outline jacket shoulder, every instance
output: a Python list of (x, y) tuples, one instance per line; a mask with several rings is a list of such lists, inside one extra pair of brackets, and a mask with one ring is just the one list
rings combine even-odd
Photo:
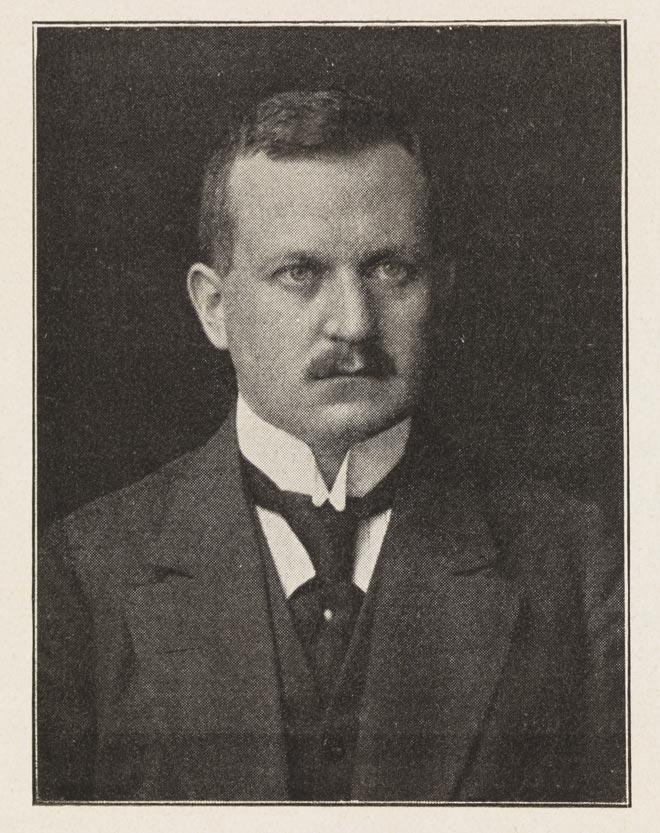
[(161, 528), (164, 517), (180, 484), (197, 477), (212, 465), (215, 471), (221, 463), (229, 439), (224, 425), (206, 444), (180, 456), (140, 480), (108, 494), (102, 496), (73, 512), (55, 525), (65, 537), (71, 550), (94, 550), (107, 549), (111, 543), (153, 541)]
[(476, 497), (486, 515), (499, 525), (509, 526), (514, 525), (523, 526), (531, 531), (550, 527), (559, 530), (601, 523), (601, 513), (598, 504), (582, 500), (570, 494), (550, 479), (538, 475), (533, 466), (513, 452), (508, 455), (501, 452), (494, 453), (482, 444), (471, 444), (460, 437), (444, 437), (440, 442), (427, 440), (422, 447), (422, 465), (426, 470), (426, 476), (437, 482), (441, 482), (448, 477), (451, 483)]
[(477, 482), (489, 515), (503, 523), (524, 525), (529, 531), (551, 529), (558, 531), (575, 531), (585, 527), (600, 526), (603, 522), (598, 504), (582, 500), (566, 492), (551, 480), (542, 479), (524, 470), (510, 470), (482, 473)]
[(621, 531), (617, 534), (597, 503), (583, 500), (569, 494), (552, 481), (540, 478), (529, 472), (509, 466), (481, 471), (477, 482), (485, 515), (494, 539), (510, 553), (518, 569), (531, 575), (554, 574), (557, 581), (568, 580), (568, 573), (581, 584), (586, 595), (607, 593), (614, 584), (621, 581), (624, 565), (624, 555)]

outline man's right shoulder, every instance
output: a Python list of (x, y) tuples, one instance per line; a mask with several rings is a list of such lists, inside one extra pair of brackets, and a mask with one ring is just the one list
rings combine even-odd
[(156, 471), (149, 474), (139, 480), (112, 492), (101, 496), (77, 509), (58, 522), (72, 540), (96, 534), (106, 535), (111, 532), (119, 534), (141, 525), (157, 523), (160, 516), (167, 502), (167, 496), (174, 484), (182, 478), (194, 458), (196, 452), (189, 452), (163, 465)]
[(96, 553), (102, 559), (103, 553), (147, 549), (159, 535), (168, 512), (176, 501), (179, 489), (195, 488), (195, 483), (212, 470), (215, 477), (221, 468), (231, 437), (225, 424), (207, 443), (172, 460), (154, 472), (131, 484), (98, 498), (76, 510), (53, 525), (48, 537), (65, 541), (67, 550), (75, 557), (76, 552)]

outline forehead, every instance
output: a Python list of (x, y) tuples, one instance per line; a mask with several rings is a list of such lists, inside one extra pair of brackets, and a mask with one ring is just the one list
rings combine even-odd
[(263, 153), (237, 159), (228, 181), (229, 200), (234, 222), (235, 246), (264, 249), (307, 244), (337, 248), (340, 244), (357, 245), (361, 242), (377, 245), (395, 245), (409, 242), (418, 235), (420, 214), (425, 196), (425, 182), (416, 160), (400, 145), (385, 144), (350, 155), (315, 158), (274, 159)]

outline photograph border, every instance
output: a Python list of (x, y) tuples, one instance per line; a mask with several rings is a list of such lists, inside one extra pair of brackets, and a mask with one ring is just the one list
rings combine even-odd
[[(395, 19), (371, 20), (141, 20), (32, 20), (32, 83), (33, 99), (32, 128), (32, 409), (33, 413), (32, 434), (32, 624), (32, 806), (129, 806), (310, 807), (452, 807), (471, 808), (488, 807), (517, 808), (632, 808), (631, 631), (630, 565), (630, 431), (629, 374), (628, 173), (628, 71), (627, 18), (560, 18), (554, 19), (508, 18), (504, 19), (443, 19), (417, 20)], [(146, 29), (190, 27), (209, 28), (249, 27), (274, 28), (287, 26), (329, 28), (340, 26), (389, 27), (547, 26), (551, 25), (570, 26), (619, 26), (621, 31), (621, 202), (622, 336), (623, 466), (623, 519), (625, 606), (626, 732), (626, 800), (619, 802), (546, 802), (384, 801), (224, 801), (220, 800), (180, 801), (92, 801), (44, 800), (38, 798), (38, 758), (36, 721), (37, 627), (36, 605), (37, 589), (36, 565), (38, 456), (37, 427), (38, 423), (37, 386), (39, 372), (37, 358), (37, 233), (37, 34), (39, 30), (51, 28), (141, 28)]]

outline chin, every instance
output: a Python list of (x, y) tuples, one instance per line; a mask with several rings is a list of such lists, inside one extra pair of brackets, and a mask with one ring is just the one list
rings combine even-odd
[(408, 402), (403, 402), (398, 405), (389, 401), (386, 407), (379, 407), (371, 401), (363, 403), (348, 403), (336, 404), (323, 410), (314, 426), (314, 439), (318, 442), (323, 440), (348, 442), (352, 445), (384, 431), (409, 416), (412, 410), (412, 405)]

